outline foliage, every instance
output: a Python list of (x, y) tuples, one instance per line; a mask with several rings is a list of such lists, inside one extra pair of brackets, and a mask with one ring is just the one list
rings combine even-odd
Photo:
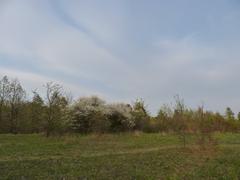
[(136, 101), (133, 106), (133, 110), (132, 112), (133, 118), (135, 122), (135, 130), (148, 131), (149, 131), (149, 122), (150, 118), (149, 114), (146, 109), (146, 107), (144, 101), (140, 99), (141, 100), (136, 100)]
[(151, 116), (143, 100), (139, 99), (134, 102), (132, 106), (124, 103), (108, 103), (96, 96), (86, 97), (82, 97), (78, 100), (72, 103), (72, 98), (64, 93), (64, 89), (58, 84), (52, 82), (45, 84), (45, 95), (43, 98), (35, 89), (32, 98), (27, 97), (24, 89), (19, 81), (15, 79), (10, 79), (5, 75), (0, 81), (0, 133), (44, 133), (48, 136), (52, 135), (61, 134), (67, 132), (90, 133), (106, 133), (134, 131), (172, 133), (178, 134), (184, 146), (188, 143), (186, 137), (189, 134), (197, 135), (201, 143), (210, 141), (211, 137), (214, 132), (240, 132), (240, 126), (240, 112), (235, 119), (234, 113), (228, 106), (225, 115), (205, 110), (201, 107), (195, 110), (187, 107), (179, 96), (175, 96), (175, 103), (173, 107), (166, 105), (161, 107), (156, 117)]
[(232, 121), (235, 120), (234, 114), (230, 107), (227, 107), (226, 110), (226, 115), (225, 113), (226, 118), (228, 121)]
[(57, 84), (50, 82), (51, 83), (47, 83), (45, 87), (46, 89), (46, 109), (44, 127), (46, 134), (46, 136), (50, 136), (52, 134), (61, 133), (64, 131), (65, 125), (64, 127), (66, 119), (65, 118), (66, 109), (68, 105), (68, 103), (67, 98), (63, 95), (62, 88), (59, 84)]
[(81, 98), (76, 102), (75, 102), (71, 108), (72, 116), (72, 128), (76, 131), (81, 133), (100, 132), (104, 132), (108, 130), (109, 126), (109, 125), (106, 118), (106, 114), (105, 101), (95, 96), (91, 96), (93, 97), (87, 97)]
[(108, 109), (107, 116), (108, 121), (109, 119), (110, 125), (110, 131), (115, 132), (128, 131), (132, 130), (135, 126), (135, 122), (132, 116), (132, 109), (130, 105), (121, 103), (117, 103), (119, 104), (111, 104), (107, 106), (107, 111)]
[(81, 98), (74, 104), (72, 108), (73, 120), (73, 129), (79, 132), (83, 133), (98, 132), (96, 133), (113, 132), (126, 131), (132, 129), (135, 125), (133, 121), (132, 122), (131, 112), (131, 108), (129, 105), (123, 104), (106, 104), (106, 102), (99, 98), (95, 96), (91, 96), (93, 97), (87, 97)]
[(44, 101), (39, 94), (35, 91), (33, 91), (33, 96), (32, 100), (29, 105), (30, 107), (30, 117), (32, 126), (31, 129), (32, 129), (31, 132), (34, 133), (38, 133), (43, 131), (42, 126), (43, 128), (44, 115), (44, 111), (47, 109), (44, 106)]

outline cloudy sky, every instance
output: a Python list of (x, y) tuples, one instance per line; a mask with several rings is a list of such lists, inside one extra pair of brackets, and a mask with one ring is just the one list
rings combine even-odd
[(131, 102), (135, 99), (140, 97), (145, 100), (151, 112), (155, 113), (162, 104), (172, 102), (174, 95), (178, 94), (185, 99), (185, 103), (190, 106), (195, 107), (204, 103), (207, 108), (215, 111), (217, 110), (223, 112), (226, 106), (232, 107), (234, 111), (240, 111), (240, 8), (240, 0), (202, 0), (198, 1), (186, 0), (76, 0), (0, 0), (0, 76), (6, 75), (18, 78), (28, 91), (39, 88), (41, 92), (42, 84), (49, 81), (57, 82), (63, 85), (67, 91), (71, 91), (74, 96), (98, 95), (110, 101), (118, 101)]

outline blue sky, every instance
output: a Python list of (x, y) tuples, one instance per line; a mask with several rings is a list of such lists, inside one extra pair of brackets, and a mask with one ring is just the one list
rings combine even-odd
[(171, 103), (174, 95), (178, 94), (185, 99), (187, 105), (195, 107), (204, 103), (206, 108), (216, 111), (223, 112), (226, 106), (232, 107), (236, 112), (240, 110), (239, 94), (240, 86), (238, 82), (240, 75), (240, 0), (203, 0), (199, 1), (187, 0), (121, 0), (117, 1), (111, 0), (47, 0), (0, 0), (0, 76), (6, 75), (19, 78), (28, 91), (38, 88), (42, 92), (42, 84), (49, 81), (54, 81), (63, 85), (67, 91), (71, 91), (75, 97), (91, 95), (98, 95), (109, 101), (116, 101), (131, 102), (140, 97), (144, 99), (148, 105), (149, 110), (155, 113), (163, 103)]

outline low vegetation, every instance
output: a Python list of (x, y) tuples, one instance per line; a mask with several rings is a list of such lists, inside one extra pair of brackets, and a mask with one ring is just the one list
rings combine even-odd
[(57, 137), (48, 137), (39, 134), (27, 135), (0, 135), (0, 171), (1, 179), (98, 179), (240, 179), (240, 135), (229, 133), (219, 134), (221, 133), (214, 134), (214, 138), (218, 141), (218, 145), (214, 148), (207, 147), (206, 149), (202, 149), (195, 141), (195, 137), (188, 135), (185, 149), (182, 144), (178, 136), (169, 134), (147, 133), (137, 133), (132, 133), (96, 135), (82, 135), (74, 134)]

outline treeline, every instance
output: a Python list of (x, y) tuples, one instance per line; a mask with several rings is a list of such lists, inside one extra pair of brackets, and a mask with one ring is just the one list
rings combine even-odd
[(225, 116), (218, 113), (204, 110), (204, 108), (193, 109), (186, 107), (182, 99), (177, 96), (175, 98), (175, 105), (172, 107), (165, 105), (161, 107), (157, 116), (153, 118), (146, 108), (143, 100), (137, 100), (133, 105), (122, 103), (116, 103), (110, 104), (95, 96), (89, 97), (82, 97), (75, 101), (72, 100), (71, 96), (67, 96), (60, 85), (53, 83), (47, 83), (45, 86), (45, 94), (43, 97), (36, 91), (32, 91), (33, 95), (31, 99), (26, 96), (26, 92), (20, 83), (17, 79), (10, 80), (6, 75), (0, 81), (0, 133), (44, 133), (48, 136), (56, 134), (61, 134), (70, 132), (87, 133), (107, 133), (135, 131), (152, 132), (170, 132), (177, 133), (184, 138), (185, 134), (194, 133), (198, 133), (206, 135), (216, 131), (223, 132), (238, 132), (240, 129), (240, 113), (237, 119), (230, 108), (226, 108)]

